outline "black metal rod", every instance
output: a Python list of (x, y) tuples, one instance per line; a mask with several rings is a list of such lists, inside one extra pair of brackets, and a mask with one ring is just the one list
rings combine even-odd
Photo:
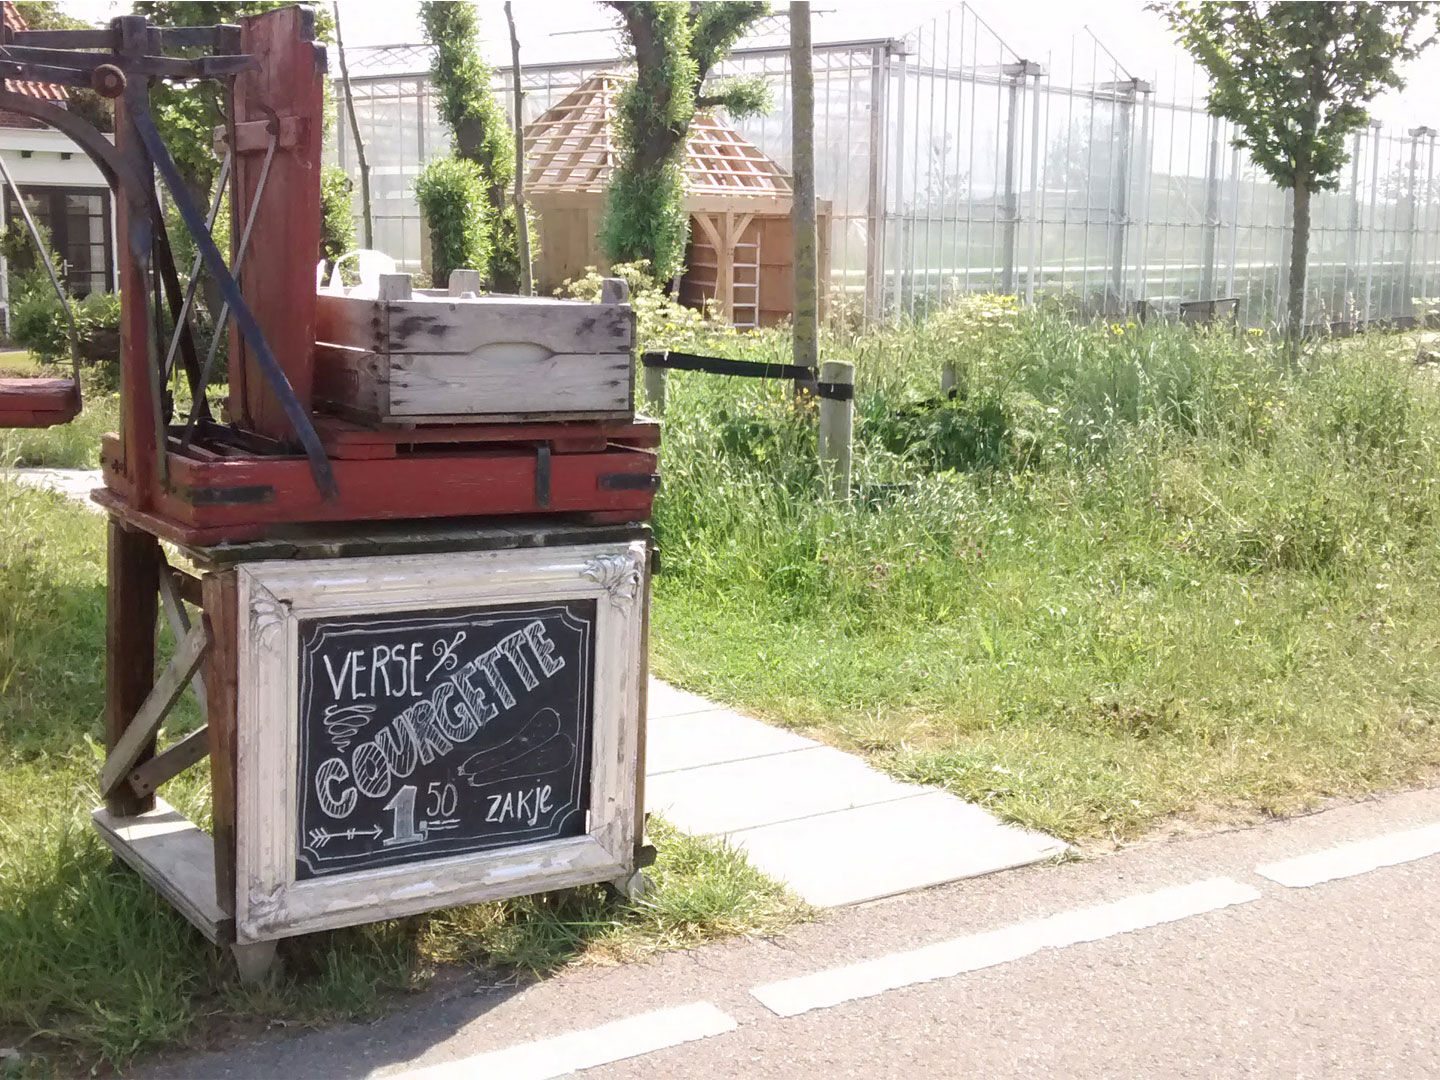
[(241, 333), (254, 352), (262, 372), (274, 391), (285, 414), (302, 445), (317, 487), (328, 500), (338, 495), (333, 471), (308, 414), (299, 401), (283, 370), (274, 356), (262, 331), (204, 224), (204, 218), (193, 202), (146, 108), (133, 109), (130, 120), (176, 204), (182, 219), (195, 238), (197, 246), (229, 305)]

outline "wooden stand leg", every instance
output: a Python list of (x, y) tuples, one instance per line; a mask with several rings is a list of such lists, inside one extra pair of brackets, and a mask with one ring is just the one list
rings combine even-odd
[(636, 825), (632, 871), (609, 882), (609, 887), (622, 897), (633, 902), (644, 900), (655, 892), (654, 882), (642, 869), (654, 862), (655, 850), (645, 844), (645, 823), (646, 736), (648, 720), (648, 695), (651, 580), (655, 551), (652, 543), (647, 549), (647, 564), (642, 586), (641, 645), (639, 652), (637, 750), (635, 781), (635, 805)]
[(236, 894), (235, 875), (237, 656), (237, 592), (235, 571), (227, 570), (205, 575), (203, 582), (204, 614), (212, 643), (207, 659), (204, 681), (206, 688), (211, 767), (212, 810), (216, 898), (219, 907), (229, 915), (234, 916)]
[(635, 816), (634, 867), (638, 870), (653, 862), (654, 854), (653, 849), (647, 850), (645, 833), (647, 821), (645, 806), (647, 757), (649, 660), (650, 650), (650, 618), (653, 574), (658, 555), (655, 543), (652, 539), (647, 542), (646, 563), (642, 586), (641, 641), (639, 654), (638, 690), (637, 756), (635, 770)]
[[(107, 747), (113, 750), (155, 683), (156, 640), (161, 552), (158, 541), (150, 534), (130, 528), (112, 517), (109, 522), (108, 545), (107, 633), (105, 727)], [(137, 797), (127, 784), (119, 786), (106, 799), (106, 808), (115, 816), (130, 817), (154, 808), (154, 796)], [(140, 764), (154, 756), (154, 739), (135, 763)]]
[(260, 942), (243, 944), (235, 943), (231, 947), (241, 983), (247, 985), (259, 983), (268, 978), (275, 966), (277, 941)]

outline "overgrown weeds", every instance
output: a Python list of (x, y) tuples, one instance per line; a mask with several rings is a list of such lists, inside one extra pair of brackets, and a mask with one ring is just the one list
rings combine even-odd
[[(1117, 322), (1077, 326), (1056, 309), (1019, 310), (983, 297), (919, 324), (826, 341), (824, 355), (857, 363), (855, 478), (852, 499), (839, 505), (817, 497), (812, 418), (784, 385), (673, 372), (669, 385), (662, 496), (656, 506), (665, 570), (657, 585), (655, 649), (660, 670), (688, 685), (867, 753), (900, 775), (943, 785), (1019, 821), (1072, 838), (1133, 836), (1169, 816), (1279, 812), (1430, 776), (1440, 759), (1440, 615), (1430, 599), (1440, 566), (1440, 397), (1408, 361), (1413, 342), (1381, 335), (1314, 345), (1297, 366), (1263, 334)], [(767, 358), (784, 352), (779, 333), (696, 339), (697, 348)], [(944, 364), (956, 369), (954, 396), (939, 391)]]

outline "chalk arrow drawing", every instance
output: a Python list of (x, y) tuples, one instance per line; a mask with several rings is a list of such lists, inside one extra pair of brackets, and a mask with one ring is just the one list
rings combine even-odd
[(375, 826), (370, 829), (362, 829), (352, 828), (332, 833), (324, 828), (313, 828), (310, 833), (310, 846), (316, 849), (323, 848), (331, 841), (341, 839), (352, 840), (358, 837), (379, 838), (383, 831), (379, 826)]

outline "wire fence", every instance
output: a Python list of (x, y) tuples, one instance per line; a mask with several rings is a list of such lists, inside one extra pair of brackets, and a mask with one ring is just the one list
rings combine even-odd
[[(1174, 312), (1182, 302), (1235, 297), (1241, 321), (1257, 326), (1282, 319), (1291, 238), (1289, 193), (1272, 184), (1234, 145), (1235, 130), (1199, 104), (1205, 90), (1193, 69), (1176, 64), (1165, 79), (1136, 77), (1099, 41), (1088, 35), (1040, 61), (1017, 55), (964, 3), (900, 37), (815, 45), (816, 195), (830, 203), (830, 311), (838, 318), (918, 316), (958, 295), (975, 292), (1063, 296), (1085, 313)], [(1428, 126), (1393, 132), (1375, 125), (1356, 134), (1336, 189), (1313, 196), (1306, 321), (1350, 326), (1412, 318), (1416, 299), (1440, 294), (1440, 183), (1435, 171), (1436, 131)], [(436, 115), (424, 46), (353, 50), (351, 83), (371, 171), (375, 245), (418, 268), (423, 240), (412, 185), (427, 159), (448, 150), (448, 136)], [(762, 115), (733, 122), (739, 131), (788, 170), (790, 154), (789, 55), (784, 42), (760, 40), (734, 51), (715, 75), (762, 76), (772, 89), (772, 107)], [(530, 122), (594, 72), (624, 67), (613, 59), (524, 67), (524, 122)], [(336, 161), (356, 172), (348, 125), (341, 123), (334, 148)], [(508, 90), (511, 73), (498, 69), (496, 91)]]

